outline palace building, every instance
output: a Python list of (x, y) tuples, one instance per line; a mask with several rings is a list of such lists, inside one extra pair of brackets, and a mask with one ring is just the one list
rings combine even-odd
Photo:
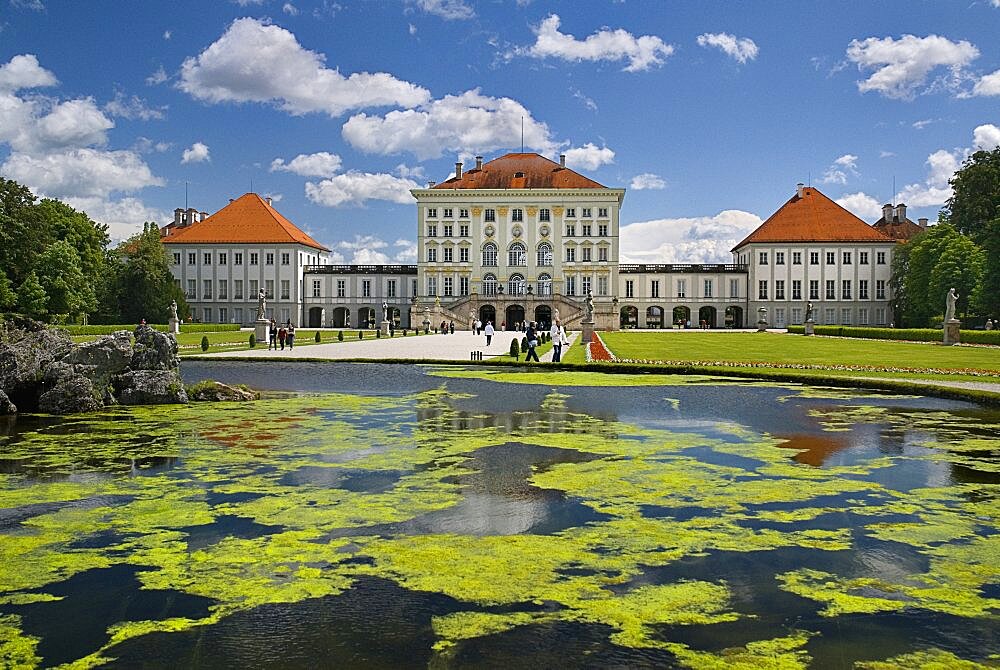
[(666, 328), (679, 324), (716, 328), (751, 327), (763, 307), (772, 328), (803, 322), (806, 301), (812, 301), (817, 324), (888, 325), (892, 248), (925, 227), (905, 219), (905, 205), (886, 206), (882, 220), (872, 227), (813, 188), (799, 185), (793, 197), (732, 250), (731, 264), (619, 264), (620, 211), (626, 190), (604, 186), (572, 169), (534, 153), (511, 153), (485, 163), (480, 156), (470, 170), (458, 162), (450, 179), (415, 190), (418, 259), (415, 265), (334, 265), (329, 250), (275, 211), (269, 199), (248, 192), (211, 216), (193, 209), (175, 210), (175, 220), (161, 230), (176, 282), (185, 292), (196, 320), (252, 324), (259, 287), (268, 295), (268, 317), (310, 327), (373, 327), (381, 320), (384, 301), (397, 328), (414, 328), (454, 321), (457, 328), (467, 328), (475, 318), (509, 328), (526, 320), (547, 324), (558, 316), (569, 329), (578, 328), (586, 313), (586, 295), (593, 295), (597, 329)]

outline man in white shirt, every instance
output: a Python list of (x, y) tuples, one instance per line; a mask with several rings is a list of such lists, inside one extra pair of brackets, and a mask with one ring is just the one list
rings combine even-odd
[(486, 339), (486, 344), (487, 348), (490, 344), (494, 333), (494, 329), (491, 321), (488, 321), (485, 327), (484, 332)]
[(561, 352), (563, 345), (569, 343), (564, 329), (561, 325), (561, 321), (556, 318), (550, 329), (550, 338), (553, 345), (553, 353), (552, 362), (561, 362)]

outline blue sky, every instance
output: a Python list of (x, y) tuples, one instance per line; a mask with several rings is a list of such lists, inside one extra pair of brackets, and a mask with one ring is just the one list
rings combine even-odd
[(622, 212), (622, 258), (628, 261), (701, 262), (728, 261), (728, 249), (790, 197), (797, 181), (810, 182), (871, 223), (883, 201), (906, 201), (911, 218), (935, 216), (949, 194), (947, 180), (972, 149), (1000, 144), (1000, 0), (877, 2), (715, 2), (471, 0), (268, 0), (147, 2), (0, 0), (0, 174), (83, 209), (121, 238), (141, 228), (143, 220), (167, 221), (189, 191), (189, 204), (212, 213), (249, 189), (275, 197), (277, 209), (350, 262), (414, 261), (415, 215), (407, 190), (448, 176), (456, 162), (481, 154), (489, 159), (520, 148), (522, 116), (526, 147), (554, 158), (566, 152), (570, 166), (608, 186), (628, 188)]

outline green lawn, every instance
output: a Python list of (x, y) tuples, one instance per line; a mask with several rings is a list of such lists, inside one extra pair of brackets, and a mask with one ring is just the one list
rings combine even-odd
[[(820, 337), (773, 333), (644, 333), (610, 332), (600, 334), (608, 348), (620, 359), (649, 360), (744, 362), (833, 366), (846, 365), (953, 370), (971, 369), (988, 371), (1000, 375), (1000, 347), (947, 347), (937, 344)], [(941, 378), (954, 379), (950, 374)], [(868, 376), (878, 376), (872, 371)]]

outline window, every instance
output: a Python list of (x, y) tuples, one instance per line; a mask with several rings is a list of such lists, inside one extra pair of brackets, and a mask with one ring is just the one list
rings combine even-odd
[(525, 295), (527, 286), (523, 276), (519, 274), (514, 274), (509, 277), (507, 291), (509, 295)]
[(598, 235), (601, 237), (608, 237), (608, 224), (598, 224)]
[(604, 262), (608, 261), (608, 247), (599, 247), (598, 250), (599, 254), (598, 255), (598, 260)]
[(220, 300), (224, 300), (228, 299), (228, 284), (227, 280), (219, 280), (219, 286), (218, 297)]
[(462, 237), (469, 237), (469, 225), (467, 224), (464, 224), (460, 225), (460, 231), (459, 235)]
[(819, 300), (819, 280), (809, 280), (809, 300)]
[[(886, 300), (886, 280), (876, 280), (876, 300)], [(884, 323), (884, 320), (879, 322)]]
[(280, 280), (280, 298), (283, 300), (290, 300), (290, 280)]
[(592, 212), (591, 208), (582, 208), (582, 217), (585, 218), (591, 218), (592, 216)]
[(238, 253), (234, 253), (234, 264), (237, 265), (242, 265), (243, 263), (243, 253), (237, 252)]
[(268, 299), (274, 299), (274, 280), (265, 280), (265, 294)]
[(312, 297), (321, 297), (321, 281), (314, 279), (312, 283)]
[(802, 280), (792, 280), (792, 300), (801, 300), (802, 296)]
[(876, 252), (876, 264), (881, 265), (886, 264), (886, 256), (885, 252)]
[(775, 280), (775, 300), (785, 300), (785, 280)]
[(252, 300), (256, 300), (259, 292), (259, 282), (256, 280), (249, 280), (249, 290), (250, 288), (248, 298)]
[(178, 266), (181, 262), (181, 253), (179, 252), (174, 252), (173, 255), (173, 264)]
[(453, 218), (453, 209), (451, 208), (444, 208), (443, 211), (443, 218), (448, 219)]
[[(869, 253), (864, 251), (859, 252), (859, 265), (869, 265)], [(866, 319), (864, 323), (867, 323), (867, 313), (866, 315)]]
[(241, 300), (244, 298), (243, 289), (243, 280), (239, 279), (234, 280), (234, 294), (233, 298), (236, 300)]
[(852, 293), (852, 284), (851, 280), (842, 280), (842, 285), (841, 298), (845, 300), (850, 300)]
[(785, 265), (785, 252), (775, 252), (775, 265)]
[(286, 266), (290, 264), (290, 254), (288, 253), (281, 253), (281, 265), (282, 265)]
[(598, 215), (599, 218), (607, 218), (608, 216), (608, 209), (606, 208), (599, 208)]
[(587, 275), (582, 277), (582, 289), (581, 293), (585, 296), (591, 293), (592, 289), (592, 280), (591, 276)]
[(469, 217), (469, 210), (465, 208), (460, 208), (459, 218), (466, 219), (470, 218)]
[(482, 266), (495, 267), (498, 265), (498, 250), (495, 244), (489, 243), (483, 247), (482, 256)]
[(218, 263), (221, 265), (226, 265), (227, 263), (228, 258), (226, 253), (219, 253), (218, 259)]
[(452, 237), (454, 228), (452, 224), (445, 224), (443, 227), (444, 237)]
[(829, 325), (833, 325), (835, 322), (835, 309), (831, 308), (826, 308), (824, 311), (824, 320), (825, 324)]
[(523, 210), (519, 208), (511, 209), (511, 221), (515, 222), (519, 222), (523, 221)]
[(436, 277), (430, 276), (427, 279), (427, 296), (437, 296), (437, 286)]
[(660, 298), (659, 291), (659, 284), (660, 284), (659, 280), (651, 280), (650, 287), (650, 298)]
[(819, 265), (819, 252), (810, 252), (810, 265)]
[(427, 262), (437, 262), (437, 248), (431, 247), (426, 250), (427, 256)]
[(835, 264), (835, 252), (826, 252), (826, 264), (831, 265)]
[(566, 218), (576, 218), (576, 212), (575, 208), (567, 208), (566, 213)]
[(437, 237), (437, 224), (428, 224), (427, 229), (427, 237)]
[(851, 325), (851, 314), (852, 310), (849, 308), (841, 308), (841, 325)]
[(802, 308), (791, 308), (791, 323), (794, 325), (802, 325)]
[(240, 324), (244, 323), (243, 318), (243, 308), (234, 308), (234, 322)]
[(538, 276), (536, 291), (537, 296), (550, 296), (552, 293), (552, 283), (551, 276), (544, 273)]
[(825, 287), (825, 293), (826, 299), (831, 300), (836, 299), (835, 290), (835, 280), (827, 280)]
[(189, 299), (196, 299), (196, 279), (189, 279), (187, 283), (188, 284), (186, 297)]
[(429, 218), (437, 218), (437, 208), (428, 208), (426, 211), (426, 217)]
[(759, 252), (759, 265), (768, 265), (768, 252)]
[(265, 256), (265, 264), (269, 266), (275, 265), (274, 264), (274, 253), (266, 253)]
[(191, 265), (195, 265), (196, 263), (196, 253), (188, 253), (188, 264)]
[(212, 322), (212, 312), (211, 308), (203, 308), (203, 322), (208, 323)]
[(584, 247), (582, 250), (582, 262), (592, 262), (592, 247)]
[(447, 297), (453, 296), (453, 278), (449, 276), (444, 278), (443, 283), (443, 295)]
[(495, 275), (491, 274), (485, 274), (483, 280), (483, 295), (496, 295), (498, 283)]
[(842, 253), (843, 265), (851, 265), (852, 257), (852, 252), (846, 251)]
[(735, 298), (739, 297), (740, 279), (730, 279), (730, 297)]
[(203, 264), (206, 265), (211, 265), (212, 261), (212, 254), (210, 253), (204, 253), (203, 256)]
[(362, 282), (362, 297), (368, 298), (372, 296), (371, 287), (373, 282), (369, 279), (364, 279)]
[(539, 221), (546, 222), (551, 221), (551, 213), (550, 209), (544, 208), (539, 210)]
[(768, 280), (758, 280), (758, 297), (760, 300), (764, 300), (768, 299)]
[(259, 260), (259, 256), (258, 253), (250, 253), (250, 265), (254, 265), (254, 266), (258, 265)]
[(786, 326), (785, 319), (785, 308), (775, 308), (775, 325), (780, 328), (784, 327)]
[(886, 325), (886, 308), (877, 308), (875, 311), (875, 317), (877, 325)]
[(861, 300), (869, 300), (869, 284), (868, 280), (859, 280), (858, 291), (858, 298)]
[(576, 296), (576, 276), (566, 276), (566, 295), (571, 296)]
[(858, 312), (858, 321), (859, 325), (865, 326), (869, 324), (869, 310), (866, 308), (860, 308)]
[(227, 322), (228, 310), (225, 308), (220, 308), (219, 316), (220, 322), (221, 323), (225, 323)]
[(341, 298), (346, 297), (346, 280), (342, 279), (338, 279), (336, 282), (336, 293), (337, 297)]
[(566, 262), (576, 262), (576, 247), (568, 247), (565, 249), (566, 257)]
[(449, 247), (445, 247), (443, 250), (443, 262), (453, 262), (453, 248)]
[(582, 224), (582, 235), (588, 237), (592, 235), (592, 224)]
[(576, 235), (575, 230), (575, 225), (569, 223), (566, 227), (566, 236), (569, 237), (573, 237)]
[(676, 294), (678, 298), (686, 298), (686, 279), (677, 279), (676, 282)]
[(802, 256), (801, 252), (792, 252), (792, 265), (802, 265)]
[(526, 266), (526, 250), (523, 244), (519, 243), (513, 243), (508, 250), (508, 266)]
[(212, 299), (212, 280), (203, 280), (203, 299)]
[(460, 295), (465, 296), (469, 295), (469, 276), (461, 276), (460, 279)]
[(553, 266), (553, 254), (551, 245), (547, 243), (543, 243), (538, 246), (536, 264), (539, 266)]
[(459, 261), (463, 263), (469, 263), (469, 247), (463, 247), (459, 249), (460, 255)]
[(397, 282), (394, 278), (387, 281), (387, 286), (386, 297), (393, 298), (397, 297)]
[(625, 298), (634, 298), (634, 280), (626, 280), (625, 285)]
[(495, 209), (486, 209), (484, 212), (484, 220), (487, 222), (495, 222), (496, 213)]

